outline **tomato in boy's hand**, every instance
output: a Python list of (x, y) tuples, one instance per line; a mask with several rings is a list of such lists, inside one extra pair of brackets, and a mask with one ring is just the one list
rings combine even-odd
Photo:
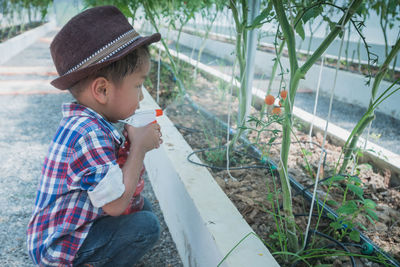
[(124, 165), (127, 159), (129, 150), (130, 148), (130, 142), (127, 138), (126, 140), (123, 145), (123, 146), (120, 147), (117, 154), (117, 159), (116, 161), (121, 169), (123, 165)]
[(265, 103), (268, 105), (273, 105), (275, 101), (274, 95), (273, 97), (270, 93), (269, 96), (268, 94), (265, 98)]

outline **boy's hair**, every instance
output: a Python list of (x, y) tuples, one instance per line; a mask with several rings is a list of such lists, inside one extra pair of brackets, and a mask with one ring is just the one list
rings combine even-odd
[(149, 60), (150, 56), (148, 45), (145, 45), (134, 50), (119, 60), (112, 63), (94, 72), (89, 76), (72, 86), (69, 90), (72, 95), (77, 98), (82, 91), (86, 88), (88, 82), (93, 80), (99, 77), (103, 77), (111, 81), (118, 86), (126, 76), (131, 74), (141, 67), (145, 61), (145, 60)]

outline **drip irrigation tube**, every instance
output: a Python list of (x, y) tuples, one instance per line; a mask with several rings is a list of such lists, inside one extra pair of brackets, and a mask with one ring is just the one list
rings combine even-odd
[[(316, 234), (329, 240), (333, 242), (339, 246), (345, 251), (348, 253), (350, 253), (346, 246), (345, 246), (340, 242), (333, 238), (325, 234), (315, 230), (311, 229), (310, 228), (309, 232)], [(349, 256), (353, 267), (355, 267), (356, 266), (355, 261), (353, 256)]]
[[(315, 234), (320, 236), (333, 242), (334, 244), (334, 246), (338, 246), (340, 247), (346, 252), (350, 254), (350, 252), (347, 248), (345, 244), (346, 243), (342, 243), (333, 238), (328, 235), (322, 233), (313, 229), (308, 230), (311, 234)], [(349, 257), (352, 265), (352, 267), (356, 267), (356, 262), (355, 264), (354, 256), (350, 255), (347, 257)], [(292, 263), (291, 267), (296, 267), (297, 265), (301, 260), (298, 260)], [(310, 236), (311, 235), (308, 235), (308, 240)], [(308, 214), (305, 215), (308, 216)], [(308, 244), (308, 242), (305, 243)], [(327, 248), (329, 247), (324, 247)]]
[[(224, 128), (229, 130), (229, 133), (233, 135), (237, 132), (230, 127), (224, 122), (194, 102), (185, 91), (185, 88), (182, 82), (179, 78), (175, 76), (169, 65), (161, 61), (161, 62), (174, 76), (174, 80), (179, 83), (179, 87), (183, 90), (183, 95), (185, 99), (189, 102), (192, 107), (198, 111), (204, 116)], [(363, 247), (366, 243), (366, 247), (373, 248), (373, 251), (377, 252), (384, 256), (389, 263), (396, 267), (400, 267), (400, 263), (393, 258), (370, 240), (368, 237), (363, 234), (357, 229), (352, 228), (360, 233), (360, 239)], [(303, 186), (299, 183), (292, 177), (288, 175), (289, 180), (291, 185), (296, 191), (301, 193), (305, 199), (311, 202), (313, 195)], [(323, 212), (332, 215), (335, 219), (339, 218), (335, 211), (318, 198), (316, 198), (315, 202)], [(247, 139), (241, 136), (240, 140), (252, 150), (252, 152), (259, 156), (261, 159), (262, 152), (256, 147)], [(275, 162), (268, 158), (267, 157), (265, 164), (269, 166), (273, 170), (277, 170), (278, 166)]]

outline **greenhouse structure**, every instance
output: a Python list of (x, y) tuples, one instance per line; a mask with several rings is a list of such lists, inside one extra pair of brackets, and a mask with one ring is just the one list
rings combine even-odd
[[(278, 266), (400, 266), (400, 2), (396, 0), (283, 0), (113, 0), (17, 0), (0, 2), (0, 266), (226, 266), (239, 267)], [(155, 237), (150, 241), (150, 230)]]

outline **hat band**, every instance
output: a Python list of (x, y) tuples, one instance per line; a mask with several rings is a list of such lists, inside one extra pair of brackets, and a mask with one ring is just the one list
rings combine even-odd
[(100, 63), (105, 61), (113, 55), (132, 43), (141, 37), (134, 29), (133, 29), (120, 36), (97, 51), (74, 67), (67, 71), (64, 75), (68, 74), (96, 63)]

